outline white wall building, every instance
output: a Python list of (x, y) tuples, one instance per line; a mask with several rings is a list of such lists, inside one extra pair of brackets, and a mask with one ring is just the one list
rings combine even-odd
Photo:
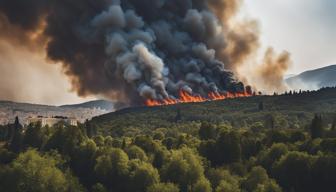
[(50, 127), (60, 122), (64, 122), (69, 125), (76, 126), (77, 126), (78, 121), (74, 118), (57, 118), (39, 117), (34, 117), (30, 118), (27, 118), (25, 124), (26, 125), (28, 125), (32, 123), (41, 122), (41, 124), (43, 127), (47, 125)]

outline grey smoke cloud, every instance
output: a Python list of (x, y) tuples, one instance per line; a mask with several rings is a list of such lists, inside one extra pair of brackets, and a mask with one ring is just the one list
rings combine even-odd
[[(235, 71), (237, 65), (241, 64), (258, 46), (258, 34), (251, 22), (242, 23), (237, 27), (231, 27), (228, 22), (236, 12), (240, 4), (239, 0), (119, 0), (52, 0), (48, 1), (38, 0), (27, 0), (22, 6), (20, 0), (0, 0), (0, 14), (5, 17), (9, 25), (17, 26), (24, 33), (28, 33), (43, 29), (41, 35), (46, 39), (42, 45), (46, 47), (48, 59), (62, 63), (64, 72), (70, 77), (72, 85), (80, 96), (95, 94), (104, 95), (112, 99), (116, 99), (133, 104), (145, 99), (155, 99), (176, 98), (181, 89), (191, 93), (206, 94), (211, 91), (225, 92), (223, 91), (240, 92), (244, 90), (244, 85), (236, 79), (230, 69)], [(31, 9), (35, 12), (26, 11)]]
[(113, 26), (117, 28), (124, 28), (126, 25), (126, 20), (125, 15), (122, 9), (119, 5), (111, 5), (108, 10), (103, 12), (95, 17), (94, 18), (92, 21), (92, 25), (95, 27), (106, 27)]

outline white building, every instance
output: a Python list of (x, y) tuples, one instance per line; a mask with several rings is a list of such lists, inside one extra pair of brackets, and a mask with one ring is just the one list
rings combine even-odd
[(50, 127), (60, 122), (63, 122), (69, 125), (73, 126), (77, 126), (77, 120), (74, 118), (57, 118), (51, 117), (53, 118), (45, 117), (33, 117), (31, 118), (27, 118), (25, 124), (26, 125), (28, 125), (32, 123), (41, 122), (41, 124), (43, 127), (47, 125)]

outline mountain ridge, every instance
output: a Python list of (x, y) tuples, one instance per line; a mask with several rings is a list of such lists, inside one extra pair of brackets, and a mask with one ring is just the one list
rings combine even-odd
[(114, 110), (114, 103), (110, 101), (104, 100), (92, 100), (94, 101), (83, 102), (85, 103), (74, 104), (62, 105), (58, 107), (62, 107), (77, 108), (83, 107), (81, 108), (100, 108), (105, 110), (110, 111)]
[(327, 87), (331, 87), (336, 85), (336, 64), (332, 65), (320, 68), (306, 71), (301, 73), (300, 74), (293, 77), (288, 78), (285, 80), (289, 87), (293, 89), (312, 90), (321, 89), (319, 88)]
[(7, 105), (28, 105), (34, 107), (34, 106), (39, 107), (46, 107), (65, 108), (100, 108), (107, 111), (115, 109), (114, 108), (114, 103), (110, 101), (104, 100), (94, 100), (86, 102), (75, 104), (57, 105), (40, 104), (36, 103), (23, 102), (19, 102), (7, 100), (0, 100), (0, 104)]

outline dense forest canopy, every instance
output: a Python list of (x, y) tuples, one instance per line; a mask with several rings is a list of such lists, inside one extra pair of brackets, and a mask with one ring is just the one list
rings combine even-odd
[(39, 122), (22, 128), (18, 119), (12, 124), (0, 127), (0, 191), (26, 191), (43, 192), (47, 191), (64, 192), (72, 191), (109, 192), (236, 192), (245, 191), (249, 192), (314, 191), (332, 191), (336, 182), (336, 114), (334, 109), (336, 105), (336, 88), (326, 88), (316, 92), (293, 92), (277, 96), (262, 96), (214, 102), (149, 108), (132, 108), (105, 115), (75, 126), (59, 123), (51, 127), (42, 127)]

